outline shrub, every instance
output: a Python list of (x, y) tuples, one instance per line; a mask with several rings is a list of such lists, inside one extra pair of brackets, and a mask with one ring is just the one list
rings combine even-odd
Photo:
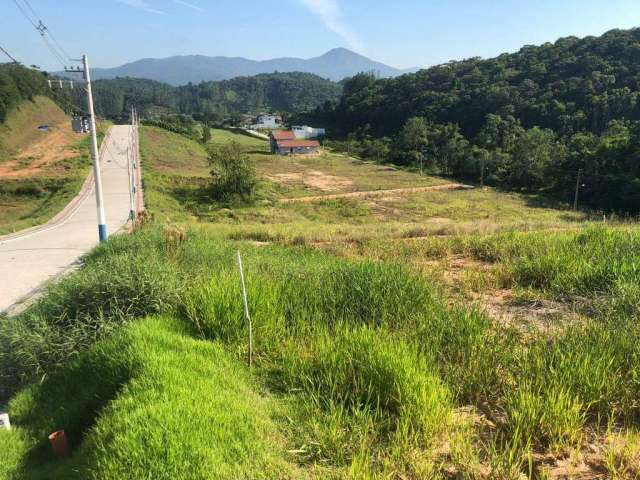
[(253, 196), (257, 182), (256, 170), (255, 163), (245, 151), (240, 144), (233, 142), (229, 144), (217, 147), (212, 147), (209, 151), (209, 162), (211, 167), (212, 183), (212, 192), (214, 199), (222, 201), (229, 201), (237, 198), (243, 200), (248, 200)]

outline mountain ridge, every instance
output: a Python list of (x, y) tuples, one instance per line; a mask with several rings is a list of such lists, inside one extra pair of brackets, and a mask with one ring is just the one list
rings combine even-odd
[(228, 80), (237, 77), (279, 72), (298, 72), (311, 73), (336, 82), (362, 72), (372, 72), (381, 77), (393, 77), (416, 71), (418, 68), (399, 69), (374, 60), (344, 48), (334, 48), (321, 55), (307, 59), (292, 57), (282, 57), (265, 60), (253, 60), (241, 57), (194, 55), (181, 55), (162, 58), (144, 58), (112, 68), (92, 68), (92, 79), (111, 79), (121, 77), (143, 78), (163, 82), (175, 86), (211, 81)]

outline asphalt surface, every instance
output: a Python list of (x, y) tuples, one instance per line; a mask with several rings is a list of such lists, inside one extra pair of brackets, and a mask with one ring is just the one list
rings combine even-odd
[[(98, 244), (98, 233), (95, 194), (92, 186), (91, 191), (66, 218), (39, 231), (30, 231), (21, 236), (0, 241), (0, 312), (11, 309), (38, 290), (48, 281), (56, 278), (73, 266), (81, 256), (88, 252)], [(126, 125), (113, 126), (102, 150), (101, 167), (105, 208), (109, 235), (115, 233), (127, 223), (130, 206), (127, 166), (127, 148), (133, 127)]]

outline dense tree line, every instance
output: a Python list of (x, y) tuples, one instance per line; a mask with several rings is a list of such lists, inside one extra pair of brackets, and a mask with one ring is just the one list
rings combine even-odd
[(240, 77), (225, 81), (207, 82), (176, 87), (150, 80), (126, 78), (96, 81), (94, 85), (94, 94), (97, 114), (113, 118), (126, 117), (132, 104), (136, 105), (143, 114), (149, 116), (170, 112), (192, 115), (196, 118), (211, 122), (219, 122), (242, 113), (254, 113), (264, 110), (284, 112), (296, 112), (313, 109), (326, 102), (338, 100), (342, 89), (341, 85), (308, 73), (293, 72), (285, 73), (262, 74), (250, 77)]
[(389, 149), (388, 158), (397, 163), (423, 165), (436, 171), (505, 187), (533, 191), (545, 190), (567, 200), (571, 199), (579, 170), (583, 187), (582, 198), (595, 208), (640, 212), (640, 29), (611, 31), (600, 37), (566, 38), (539, 46), (525, 46), (519, 52), (485, 60), (475, 58), (441, 65), (392, 79), (378, 79), (362, 73), (345, 82), (342, 96), (338, 102), (329, 102), (298, 120), (326, 126), (344, 149), (356, 144), (374, 156)]
[[(93, 82), (92, 87), (94, 98), (94, 108), (98, 115), (118, 120), (123, 119), (128, 119), (133, 105), (137, 107), (139, 112), (145, 112), (149, 114), (176, 112), (177, 100), (174, 87), (157, 81), (143, 79), (125, 78), (119, 78), (112, 80), (100, 80)], [(78, 101), (83, 101), (83, 92), (77, 92)]]
[[(200, 140), (201, 135), (195, 121), (190, 116), (176, 114), (172, 115), (163, 115), (152, 118), (146, 118), (142, 120), (143, 125), (156, 126), (175, 133), (186, 136), (195, 140)], [(208, 126), (204, 125), (208, 130)]]
[(69, 106), (69, 100), (65, 92), (58, 89), (49, 89), (47, 81), (47, 74), (18, 64), (8, 63), (0, 64), (0, 123), (4, 121), (9, 111), (23, 101), (27, 100), (31, 100), (38, 95), (43, 95), (51, 97), (63, 108), (68, 110)]

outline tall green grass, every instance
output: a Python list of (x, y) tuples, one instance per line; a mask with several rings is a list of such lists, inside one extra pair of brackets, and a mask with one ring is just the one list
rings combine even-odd
[(183, 286), (183, 276), (164, 254), (162, 238), (158, 232), (153, 231), (143, 234), (137, 234), (127, 238), (117, 235), (108, 244), (97, 249), (84, 260), (84, 268), (49, 286), (40, 300), (23, 314), (0, 321), (0, 399), (3, 399), (37, 376), (41, 376), (60, 366), (129, 320), (155, 314), (174, 311), (177, 306)]
[[(35, 385), (14, 398), (9, 407), (17, 429), (8, 439), (7, 450), (10, 456), (29, 451), (11, 473), (19, 478), (63, 478), (96, 479), (151, 478), (160, 479), (261, 478), (303, 478), (302, 473), (285, 460), (284, 445), (269, 414), (271, 402), (257, 394), (246, 368), (230, 357), (219, 344), (200, 341), (187, 337), (172, 319), (160, 317), (126, 327), (111, 339), (101, 342), (40, 384)], [(63, 428), (70, 438), (74, 453), (68, 460), (55, 461), (46, 442), (46, 433)]]
[[(143, 374), (147, 358), (183, 352), (182, 347), (220, 350), (243, 361), (246, 357), (248, 332), (243, 311), (234, 249), (242, 248), (254, 333), (254, 377), (276, 396), (285, 411), (280, 413), (279, 429), (286, 432), (296, 460), (308, 474), (341, 477), (435, 477), (445, 461), (438, 456), (439, 448), (456, 437), (455, 408), (474, 406), (496, 424), (491, 432), (476, 432), (483, 439), (464, 448), (492, 466), (494, 475), (506, 477), (529, 471), (532, 452), (558, 451), (581, 447), (587, 430), (611, 424), (637, 425), (640, 390), (640, 326), (621, 309), (604, 321), (597, 319), (567, 328), (552, 337), (494, 324), (484, 313), (469, 307), (449, 305), (434, 281), (405, 267), (383, 262), (355, 262), (329, 256), (307, 247), (255, 246), (211, 237), (194, 228), (182, 242), (168, 246), (162, 228), (150, 227), (135, 235), (116, 239), (87, 257), (85, 268), (58, 294), (54, 291), (18, 321), (0, 324), (0, 334), (12, 340), (17, 352), (0, 346), (3, 376), (22, 372), (25, 380), (46, 372), (45, 383), (26, 392), (40, 392), (40, 400), (13, 401), (17, 419), (40, 438), (54, 423), (38, 427), (38, 417), (18, 412), (37, 411), (19, 405), (48, 405), (43, 399), (61, 397), (49, 382), (74, 370), (65, 366), (77, 355), (96, 359), (95, 372), (104, 367), (110, 382), (83, 381), (67, 392), (80, 400), (67, 411), (80, 413), (81, 421), (64, 420), (75, 445), (87, 445), (95, 433), (101, 441), (115, 434), (130, 438), (124, 426), (106, 419), (111, 408), (136, 411), (135, 441), (148, 434), (152, 440), (148, 448), (161, 450), (162, 424), (143, 423), (141, 419), (157, 410), (170, 381), (183, 386), (174, 391), (177, 402), (192, 402), (189, 388), (203, 370), (194, 369), (161, 377)], [(578, 239), (563, 233), (549, 239), (533, 235), (530, 245), (517, 240), (478, 239), (463, 246), (479, 257), (513, 261), (512, 280), (523, 264), (543, 254), (548, 244), (599, 243), (598, 230)], [(101, 353), (102, 346), (90, 346), (112, 333), (122, 341), (129, 320), (163, 312), (177, 316), (185, 330), (201, 340), (161, 334), (154, 341), (128, 340), (134, 349), (112, 354), (114, 365)], [(609, 259), (615, 251), (632, 259), (624, 234), (615, 233), (596, 259)], [(130, 453), (117, 450), (114, 471), (128, 479), (122, 466)], [(94, 469), (115, 454), (106, 443), (105, 450), (96, 450)], [(232, 390), (236, 364), (220, 373)], [(166, 430), (184, 432), (189, 414)], [(587, 247), (576, 262), (588, 274)], [(132, 391), (139, 374), (152, 383)], [(96, 303), (88, 302), (97, 283), (107, 287), (95, 294)], [(633, 267), (617, 279), (632, 282)], [(568, 274), (560, 267), (549, 274), (558, 278)], [(587, 285), (585, 272), (572, 285)], [(229, 457), (216, 459), (216, 465), (228, 465)], [(217, 402), (212, 413), (229, 407)], [(52, 407), (53, 418), (67, 418)], [(221, 470), (223, 476), (233, 476), (234, 470)]]
[(530, 233), (514, 233), (484, 237), (471, 237), (460, 242), (460, 247), (479, 259), (499, 263), (503, 266), (503, 281), (513, 286), (541, 291), (555, 298), (570, 298), (586, 300), (598, 315), (607, 317), (620, 315), (637, 317), (640, 310), (640, 235), (639, 229), (625, 227), (619, 228), (591, 227), (582, 231), (550, 234), (542, 232)]

